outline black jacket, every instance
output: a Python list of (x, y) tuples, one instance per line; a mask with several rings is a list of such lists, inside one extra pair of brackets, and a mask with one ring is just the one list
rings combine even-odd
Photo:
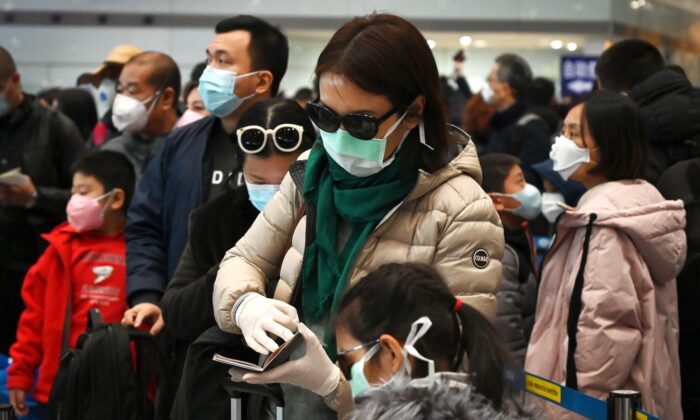
[(214, 284), (219, 265), (225, 255), (247, 231), (259, 213), (250, 202), (244, 185), (208, 202), (193, 211), (190, 217), (189, 238), (179, 264), (161, 300), (161, 305), (167, 331), (176, 338), (176, 362), (179, 377), (185, 358), (187, 347), (208, 329), (216, 325), (213, 313), (212, 298)]
[(71, 194), (72, 176), (72, 167), (76, 161), (86, 150), (81, 134), (73, 122), (62, 114), (48, 109), (39, 104), (33, 96), (25, 94), (24, 99), (16, 111), (0, 119), (0, 139), (11, 156), (0, 156), (4, 165), (2, 172), (19, 166), (23, 173), (29, 176), (37, 189), (37, 198), (31, 210), (21, 207), (0, 206), (0, 266), (18, 270), (25, 270), (36, 261), (45, 247), (44, 241), (38, 235), (49, 231), (60, 223), (65, 220), (65, 208)]
[(649, 162), (645, 176), (651, 183), (656, 183), (662, 172), (676, 162), (700, 155), (700, 95), (685, 77), (671, 70), (664, 70), (650, 77), (629, 91), (629, 96), (640, 106), (643, 119), (645, 123), (650, 144)]

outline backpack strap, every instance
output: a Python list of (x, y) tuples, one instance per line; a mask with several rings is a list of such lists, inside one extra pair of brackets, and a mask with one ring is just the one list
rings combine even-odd
[(594, 213), (589, 216), (589, 221), (586, 227), (584, 242), (580, 266), (575, 281), (570, 301), (567, 323), (568, 349), (567, 353), (566, 374), (566, 387), (578, 390), (577, 378), (576, 374), (577, 372), (575, 359), (575, 355), (577, 344), (577, 340), (576, 336), (579, 318), (582, 310), (582, 293), (584, 281), (584, 277), (593, 225), (598, 215)]

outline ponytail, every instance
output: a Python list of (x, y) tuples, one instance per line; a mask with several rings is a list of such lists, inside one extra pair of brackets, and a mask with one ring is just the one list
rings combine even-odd
[(499, 409), (503, 402), (505, 386), (505, 372), (510, 362), (510, 356), (500, 336), (494, 327), (480, 312), (468, 305), (456, 304), (454, 312), (459, 333), (457, 357), (454, 370), (459, 370), (466, 355), (468, 362), (468, 370), (472, 383), (477, 391), (491, 401), (495, 408)]

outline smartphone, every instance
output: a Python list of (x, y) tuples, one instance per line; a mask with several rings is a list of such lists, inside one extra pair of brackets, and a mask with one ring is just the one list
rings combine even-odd
[(288, 361), (293, 352), (300, 348), (304, 341), (303, 337), (298, 331), (291, 339), (284, 343), (274, 352), (269, 355), (261, 366), (248, 362), (227, 357), (217, 354), (214, 355), (212, 360), (221, 363), (233, 366), (254, 372), (263, 372), (274, 368)]

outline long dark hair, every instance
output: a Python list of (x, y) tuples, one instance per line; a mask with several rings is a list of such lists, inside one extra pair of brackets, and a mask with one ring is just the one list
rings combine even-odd
[(644, 123), (640, 110), (636, 103), (627, 96), (611, 91), (602, 90), (594, 92), (584, 101), (581, 125), (583, 139), (585, 144), (585, 127), (587, 126), (600, 151), (600, 159), (597, 165), (588, 172), (601, 174), (611, 181), (642, 178), (647, 164), (648, 145)]
[[(470, 305), (463, 304), (455, 311), (456, 299), (439, 273), (428, 265), (411, 263), (403, 264), (392, 263), (383, 266), (365, 277), (343, 296), (335, 324), (345, 329), (362, 343), (374, 341), (382, 334), (390, 334), (400, 341), (405, 341), (415, 320), (423, 316), (429, 317), (433, 324), (425, 336), (416, 343), (415, 348), (428, 359), (450, 361), (453, 370), (458, 370), (464, 358), (468, 358), (468, 372), (477, 391), (490, 400), (497, 408), (503, 403), (505, 384), (505, 370), (509, 363), (509, 353), (492, 324)], [(427, 374), (426, 365), (419, 363), (415, 370), (416, 377)]]
[(431, 151), (421, 146), (417, 140), (417, 129), (411, 134), (411, 138), (403, 147), (409, 150), (411, 154), (418, 157), (419, 167), (429, 172), (433, 172), (443, 167), (449, 161), (446, 111), (440, 87), (438, 69), (431, 51), (426, 40), (414, 25), (402, 18), (388, 14), (374, 14), (364, 17), (358, 17), (344, 24), (333, 36), (320, 55), (316, 66), (315, 73), (318, 79), (324, 73), (329, 72), (341, 74), (364, 91), (386, 96), (402, 114), (419, 95), (423, 95), (426, 101), (423, 113), (427, 143), (436, 150)]

